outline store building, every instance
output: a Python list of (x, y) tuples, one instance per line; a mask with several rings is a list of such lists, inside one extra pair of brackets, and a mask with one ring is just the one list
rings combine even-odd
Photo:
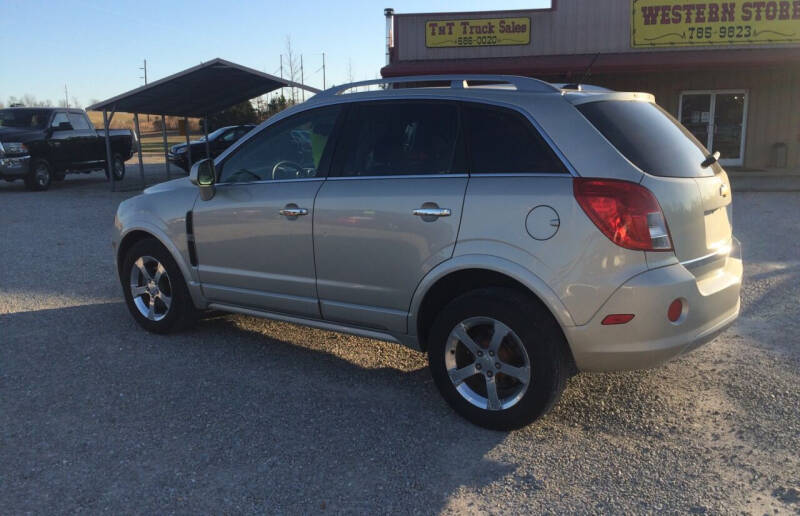
[(720, 151), (723, 165), (757, 169), (800, 167), (800, 0), (750, 1), (738, 0), (695, 2), (689, 3), (684, 0), (553, 0), (551, 8), (511, 11), (396, 14), (387, 8), (387, 66), (382, 69), (382, 76), (458, 73), (518, 74), (558, 82), (583, 82), (620, 90), (647, 91), (713, 151)]

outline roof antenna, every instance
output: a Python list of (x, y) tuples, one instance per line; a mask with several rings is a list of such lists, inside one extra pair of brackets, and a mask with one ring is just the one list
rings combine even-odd
[(586, 68), (581, 78), (577, 83), (579, 85), (585, 83), (585, 82), (589, 77), (591, 73), (591, 69), (594, 64), (599, 57), (600, 53), (597, 53)]

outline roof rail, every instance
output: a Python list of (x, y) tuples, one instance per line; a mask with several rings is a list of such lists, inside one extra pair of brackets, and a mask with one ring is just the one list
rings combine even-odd
[(322, 98), (342, 94), (348, 90), (359, 87), (386, 84), (402, 84), (426, 82), (450, 82), (450, 88), (457, 89), (469, 88), (468, 82), (482, 82), (492, 84), (507, 84), (515, 87), (517, 91), (528, 92), (549, 92), (560, 91), (558, 88), (542, 80), (522, 76), (504, 75), (491, 75), (472, 74), (468, 75), (423, 75), (385, 78), (356, 82), (335, 86), (318, 93), (314, 98)]

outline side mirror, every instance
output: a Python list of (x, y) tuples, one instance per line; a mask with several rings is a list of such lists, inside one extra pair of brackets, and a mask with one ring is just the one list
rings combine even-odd
[(215, 190), (214, 186), (216, 178), (216, 173), (213, 161), (208, 159), (201, 159), (192, 166), (189, 177), (191, 182), (199, 187), (201, 191), (201, 197), (205, 200), (209, 200), (214, 196)]

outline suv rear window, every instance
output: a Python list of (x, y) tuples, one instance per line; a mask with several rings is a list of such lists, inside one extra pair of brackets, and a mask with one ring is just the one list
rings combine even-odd
[(643, 171), (653, 175), (667, 177), (700, 177), (713, 175), (718, 165), (704, 169), (700, 166), (709, 153), (693, 135), (662, 108), (650, 102), (634, 101), (605, 100), (585, 103), (575, 106), (605, 137), (618, 151)]

